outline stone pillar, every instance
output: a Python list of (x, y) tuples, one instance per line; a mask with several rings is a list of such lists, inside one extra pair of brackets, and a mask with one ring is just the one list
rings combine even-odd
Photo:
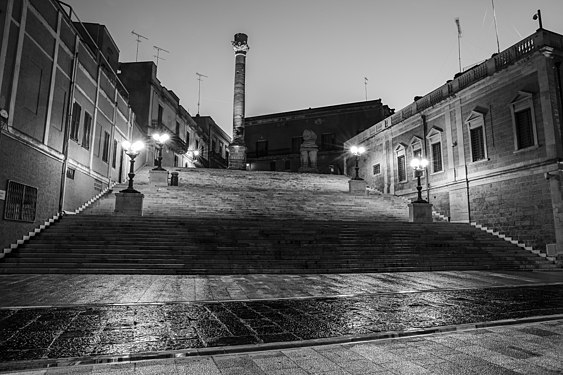
[(143, 201), (144, 195), (140, 193), (135, 193), (125, 192), (121, 191), (123, 192), (115, 193), (116, 197), (114, 213), (115, 215), (124, 216), (143, 216)]
[(549, 183), (552, 203), (552, 207), (554, 219), (554, 223), (556, 243), (554, 244), (547, 244), (547, 254), (551, 256), (556, 256), (563, 261), (563, 163), (559, 163), (559, 170), (557, 171), (546, 173), (545, 177), (547, 178)]
[(234, 90), (233, 115), (233, 140), (229, 147), (229, 155), (228, 168), (242, 170), (246, 169), (246, 149), (244, 134), (245, 100), (245, 73), (246, 55), (249, 48), (247, 43), (248, 37), (245, 33), (239, 33), (234, 36), (232, 44), (235, 52), (235, 67)]
[(429, 223), (433, 222), (432, 213), (432, 204), (424, 202), (413, 202), (408, 204), (409, 210), (409, 222), (420, 223)]
[(303, 142), (300, 147), (301, 161), (300, 167), (298, 170), (299, 172), (314, 173), (318, 172), (317, 165), (317, 159), (318, 147), (316, 144), (317, 135), (313, 131), (306, 129), (303, 133)]

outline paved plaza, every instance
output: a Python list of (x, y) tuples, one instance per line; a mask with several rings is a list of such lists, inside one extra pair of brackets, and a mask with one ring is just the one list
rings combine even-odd
[(563, 372), (563, 362), (559, 360), (563, 343), (563, 272), (500, 272), (467, 271), (357, 274), (190, 276), (120, 275), (0, 275), (0, 371), (7, 373), (51, 374), (57, 373), (130, 374), (456, 374), (546, 374)]

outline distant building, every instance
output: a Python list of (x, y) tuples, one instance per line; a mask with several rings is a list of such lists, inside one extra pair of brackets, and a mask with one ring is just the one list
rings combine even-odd
[(245, 141), (247, 148), (247, 161), (248, 169), (257, 170), (273, 170), (297, 172), (300, 167), (300, 148), (303, 141), (302, 137), (305, 130), (309, 130), (315, 133), (318, 148), (317, 161), (317, 168), (319, 173), (344, 174), (344, 156), (347, 151), (342, 147), (346, 140), (392, 114), (393, 110), (379, 100), (352, 103), (250, 117), (245, 118)]
[[(128, 161), (121, 148), (121, 142), (129, 138), (135, 130), (135, 120), (129, 106), (129, 94), (117, 77), (115, 71), (119, 51), (105, 26), (72, 22), (69, 9), (52, 0), (32, 1), (9, 0), (0, 2), (0, 107), (4, 116), (0, 120), (0, 250), (64, 210), (74, 211), (114, 182), (123, 182), (126, 178)], [(96, 40), (90, 38), (90, 31)]]
[(131, 106), (136, 115), (136, 119), (145, 135), (149, 146), (145, 162), (149, 165), (156, 164), (157, 153), (155, 148), (155, 144), (150, 137), (154, 133), (167, 132), (173, 138), (164, 146), (162, 163), (162, 167), (194, 167), (194, 158), (187, 150), (198, 148), (200, 144), (207, 143), (207, 133), (203, 132), (184, 107), (180, 105), (180, 101), (173, 91), (169, 90), (161, 84), (157, 77), (157, 66), (151, 61), (145, 62), (119, 63), (119, 77), (129, 92)]
[(228, 167), (228, 155), (229, 157), (228, 147), (231, 141), (231, 137), (227, 135), (225, 131), (218, 125), (215, 122), (210, 116), (204, 116), (196, 115), (193, 119), (198, 125), (207, 135), (208, 141), (206, 147), (200, 149), (200, 154), (202, 162), (205, 163), (203, 166), (210, 168), (216, 168), (223, 169)]
[(346, 148), (356, 144), (365, 146), (369, 151), (360, 158), (360, 174), (371, 186), (384, 192), (411, 198), (416, 196), (416, 179), (409, 165), (414, 156), (423, 156), (430, 162), (422, 181), (424, 196), (434, 205), (434, 209), (452, 221), (475, 222), (510, 236), (536, 248), (546, 248), (549, 254), (563, 254), (563, 131), (561, 119), (563, 115), (563, 95), (562, 84), (563, 36), (540, 28), (536, 33), (468, 70), (424, 96), (415, 98), (414, 102), (389, 118), (379, 122), (346, 142)]

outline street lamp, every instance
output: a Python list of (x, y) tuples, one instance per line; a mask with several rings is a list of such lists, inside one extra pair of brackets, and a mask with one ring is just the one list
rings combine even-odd
[(157, 167), (153, 168), (153, 170), (158, 170), (162, 171), (166, 170), (161, 167), (162, 158), (162, 149), (164, 145), (170, 138), (170, 136), (166, 133), (155, 133), (151, 135), (154, 140), (155, 140), (158, 151), (158, 163)]
[(355, 146), (355, 145), (350, 148), (351, 153), (355, 156), (355, 176), (352, 180), (363, 180), (363, 179), (359, 177), (359, 156), (365, 152), (366, 151), (365, 147), (361, 146)]
[(428, 160), (424, 158), (420, 157), (420, 158), (416, 157), (411, 160), (410, 166), (414, 169), (415, 173), (415, 177), (417, 178), (417, 183), (418, 199), (414, 202), (417, 203), (428, 203), (427, 201), (422, 198), (422, 193), (421, 195), (422, 188), (420, 179), (423, 173), (423, 171), (428, 165)]
[(133, 188), (133, 179), (135, 175), (134, 170), (134, 162), (136, 157), (144, 147), (144, 143), (141, 141), (137, 141), (132, 144), (127, 140), (122, 142), (122, 146), (126, 153), (130, 158), (130, 170), (128, 174), (129, 178), (129, 184), (127, 189), (120, 191), (126, 193), (140, 193)]

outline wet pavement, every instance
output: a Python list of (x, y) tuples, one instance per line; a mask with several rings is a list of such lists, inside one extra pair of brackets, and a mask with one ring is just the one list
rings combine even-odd
[[(490, 324), (517, 324), (539, 320), (555, 320), (541, 323), (554, 328), (545, 332), (544, 328), (532, 329), (536, 347), (527, 353), (514, 349), (512, 353), (529, 359), (544, 355), (543, 348), (553, 340), (562, 348), (563, 294), (563, 272), (489, 272), (467, 272), (325, 275), (264, 275), (191, 277), (177, 276), (96, 276), (58, 275), (4, 276), (0, 280), (2, 307), (0, 311), (0, 371), (33, 369), (81, 363), (96, 363), (89, 371), (99, 370), (99, 362), (207, 355), (240, 350), (234, 360), (246, 363), (237, 371), (224, 370), (213, 361), (219, 372), (208, 373), (266, 373), (247, 352), (268, 349), (266, 357), (295, 347), (340, 343), (455, 330), (462, 326), (483, 326), (481, 322), (498, 322)], [(307, 368), (289, 367), (286, 373), (309, 374)], [(84, 366), (71, 366), (69, 371), (81, 371)], [(126, 367), (127, 371), (142, 365), (133, 363)], [(339, 367), (335, 373), (351, 373)], [(285, 351), (278, 359), (287, 362)], [(251, 363), (256, 372), (247, 372)]]

